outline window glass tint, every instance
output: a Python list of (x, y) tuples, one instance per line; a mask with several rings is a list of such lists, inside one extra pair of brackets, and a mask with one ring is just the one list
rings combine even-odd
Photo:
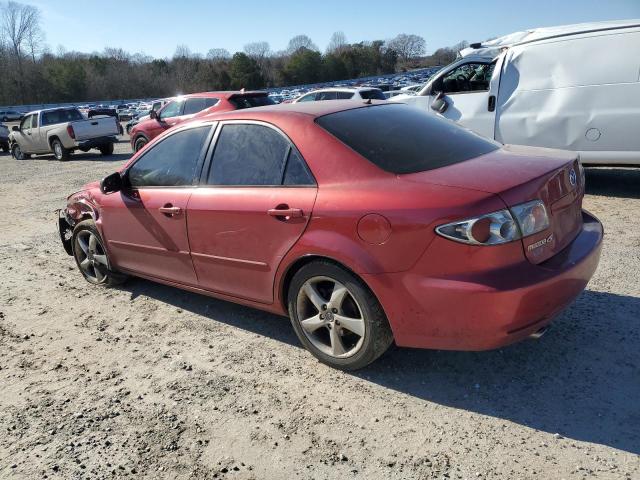
[(242, 124), (229, 124), (223, 126), (216, 145), (208, 178), (208, 184), (213, 185), (280, 185), (281, 181), (285, 155), (289, 145), (287, 140), (280, 134), (271, 128), (262, 125)]
[(304, 161), (300, 156), (296, 149), (291, 148), (288, 159), (283, 180), (283, 185), (314, 185), (315, 181), (309, 172)]
[(31, 118), (31, 128), (37, 128), (38, 115), (34, 114)]
[(163, 108), (160, 112), (160, 117), (163, 119), (174, 117), (180, 115), (182, 105), (183, 101), (172, 101)]
[(273, 99), (267, 95), (257, 95), (255, 96), (241, 96), (230, 98), (229, 101), (231, 103), (238, 109), (250, 108), (255, 107), (270, 105), (274, 105), (275, 103)]
[(359, 91), (360, 95), (363, 99), (382, 100), (386, 100), (386, 98), (383, 92), (382, 91), (377, 89), (372, 89), (374, 90)]
[(47, 111), (42, 113), (42, 125), (49, 125), (68, 122), (72, 121), (83, 120), (82, 114), (78, 110), (74, 109), (70, 109), (68, 110), (61, 110)]
[(178, 132), (168, 137), (152, 147), (129, 169), (128, 175), (131, 186), (136, 187), (159, 186), (183, 186), (192, 184), (198, 159), (205, 140), (210, 130), (211, 126), (204, 126)]
[(354, 93), (353, 92), (345, 91), (339, 91), (341, 92), (336, 92), (337, 94), (337, 99), (351, 99), (354, 95)]
[(463, 128), (448, 120), (439, 118), (415, 108), (400, 104), (388, 104), (347, 110), (320, 117), (315, 121), (323, 128), (364, 157), (382, 169), (397, 174), (413, 173), (442, 167), (460, 162), (499, 149), (499, 144)]

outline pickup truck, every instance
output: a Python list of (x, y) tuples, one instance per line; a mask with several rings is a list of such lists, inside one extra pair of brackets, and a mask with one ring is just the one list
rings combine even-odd
[(109, 117), (86, 119), (77, 108), (58, 108), (28, 112), (21, 121), (19, 126), (14, 126), (9, 136), (10, 147), (13, 157), (20, 160), (28, 157), (32, 154), (43, 154), (52, 152), (57, 160), (66, 160), (74, 150), (80, 150), (84, 152), (94, 148), (99, 150), (102, 155), (111, 155), (114, 149), (113, 145), (119, 132), (118, 123), (114, 117)]

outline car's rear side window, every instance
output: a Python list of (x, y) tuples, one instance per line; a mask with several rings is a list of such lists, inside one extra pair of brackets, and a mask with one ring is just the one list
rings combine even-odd
[(364, 90), (359, 92), (361, 97), (364, 99), (381, 100), (386, 100), (386, 98), (384, 94), (381, 90), (377, 89), (373, 89), (371, 90)]
[(429, 170), (455, 164), (490, 152), (500, 148), (499, 144), (459, 126), (448, 120), (442, 119), (413, 107), (400, 104), (387, 104), (346, 110), (319, 117), (316, 121), (320, 126), (364, 157), (385, 171), (397, 174), (406, 174)]
[(275, 103), (273, 99), (267, 95), (258, 95), (252, 96), (249, 95), (245, 96), (230, 97), (229, 102), (232, 104), (238, 109), (242, 109), (263, 106), (270, 105), (274, 105)]

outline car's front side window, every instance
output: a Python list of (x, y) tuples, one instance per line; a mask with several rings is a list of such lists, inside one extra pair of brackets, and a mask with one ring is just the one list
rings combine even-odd
[(443, 76), (439, 81), (435, 90), (450, 94), (471, 92), (488, 91), (490, 80), (496, 63), (466, 63), (455, 68)]
[(128, 180), (132, 188), (184, 186), (192, 185), (200, 155), (211, 126), (209, 125), (179, 131), (167, 137), (152, 147), (128, 169)]
[(314, 101), (316, 98), (317, 94), (316, 93), (313, 93), (305, 95), (298, 100), (298, 102), (303, 102)]
[(32, 115), (27, 115), (29, 116), (24, 117), (20, 125), (20, 130), (22, 131), (27, 130), (31, 128), (31, 121)]
[(183, 101), (172, 101), (164, 108), (160, 112), (159, 116), (162, 120), (180, 115), (181, 109), (182, 111), (182, 107)]

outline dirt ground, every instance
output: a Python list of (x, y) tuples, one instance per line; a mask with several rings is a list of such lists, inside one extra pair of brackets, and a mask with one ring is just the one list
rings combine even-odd
[(85, 282), (57, 239), (54, 209), (64, 206), (65, 197), (86, 183), (112, 172), (131, 154), (126, 141), (107, 159), (93, 153), (75, 154), (64, 164), (45, 156), (19, 162), (0, 153), (0, 478), (107, 478), (123, 476), (154, 478), (299, 479), (488, 479), (530, 479), (640, 479), (640, 169), (588, 169), (586, 207), (602, 219), (607, 233), (600, 267), (585, 293), (557, 319), (547, 336), (496, 351), (477, 353), (393, 349), (370, 367), (354, 374), (338, 372), (320, 364), (299, 345), (287, 319), (210, 298), (135, 279), (116, 289), (94, 288)]

